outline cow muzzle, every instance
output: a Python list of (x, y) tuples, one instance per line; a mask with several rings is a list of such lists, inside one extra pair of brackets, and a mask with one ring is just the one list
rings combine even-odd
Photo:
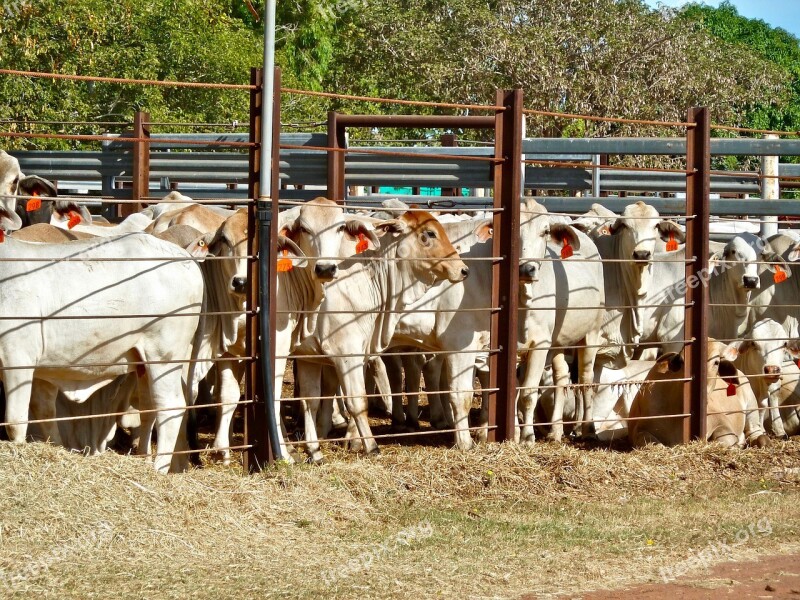
[(750, 290), (758, 289), (759, 285), (759, 278), (756, 276), (742, 276), (742, 288)]
[(781, 372), (781, 367), (778, 365), (765, 365), (763, 369), (765, 377), (765, 381), (771, 383), (779, 380)]
[(533, 282), (538, 281), (538, 266), (534, 263), (523, 263), (519, 269), (519, 280), (526, 282)]
[(462, 262), (459, 267), (458, 263), (454, 264), (449, 268), (447, 270), (447, 276), (448, 280), (452, 283), (460, 282), (466, 279), (470, 271), (469, 267)]
[(231, 288), (233, 292), (243, 294), (246, 290), (247, 282), (247, 277), (236, 276), (231, 279)]
[(331, 281), (336, 277), (338, 269), (337, 265), (333, 264), (317, 263), (314, 269), (315, 276), (320, 280), (325, 281)]
[(633, 250), (633, 260), (637, 262), (646, 262), (650, 260), (652, 256), (651, 251), (647, 250)]

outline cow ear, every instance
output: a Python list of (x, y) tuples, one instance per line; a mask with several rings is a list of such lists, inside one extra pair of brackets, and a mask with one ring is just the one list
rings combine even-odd
[(406, 222), (401, 219), (392, 219), (384, 221), (375, 224), (375, 233), (379, 238), (388, 233), (396, 236), (407, 232), (409, 228)]
[(744, 340), (742, 341), (738, 341), (731, 344), (736, 346), (738, 352), (738, 356), (742, 356), (755, 349), (756, 348), (756, 344), (754, 340)]
[(787, 257), (789, 261), (796, 261), (800, 260), (800, 242), (799, 244), (794, 245), (789, 253)]
[(210, 254), (209, 240), (216, 235), (216, 232), (209, 234), (205, 234), (192, 241), (185, 249), (194, 257), (203, 259)]
[(765, 250), (762, 254), (762, 259), (767, 269), (774, 273), (778, 270), (777, 267), (786, 275), (786, 278), (791, 277), (792, 272), (788, 263), (778, 254), (770, 250)]
[(377, 250), (380, 246), (379, 240), (374, 231), (367, 226), (364, 222), (356, 219), (350, 219), (345, 222), (345, 231), (347, 235), (351, 240), (355, 241), (362, 235), (367, 243), (367, 248), (360, 251), (362, 252), (366, 250)]
[(294, 267), (303, 267), (307, 266), (308, 262), (305, 255), (299, 247), (290, 239), (284, 236), (279, 236), (278, 239), (277, 249), (280, 259), (289, 259)]
[(485, 242), (493, 237), (493, 224), (492, 220), (485, 220), (480, 222), (474, 230), (474, 234), (477, 239), (481, 242)]
[(34, 175), (24, 177), (20, 179), (18, 187), (20, 195), (33, 196), (33, 195), (53, 197), (58, 197), (57, 188), (51, 181), (38, 176)]
[(59, 222), (64, 221), (69, 221), (75, 218), (74, 215), (78, 215), (82, 224), (92, 224), (92, 216), (86, 207), (78, 204), (76, 202), (67, 200), (57, 200), (53, 202), (51, 221)]
[(7, 233), (19, 230), (22, 226), (22, 221), (20, 216), (15, 211), (7, 211), (0, 207), (0, 229)]
[(678, 241), (678, 243), (685, 243), (685, 233), (675, 221), (665, 220), (658, 223), (657, 227), (659, 231), (661, 239), (666, 242), (672, 238)]
[(550, 224), (550, 231), (551, 239), (563, 245), (569, 244), (575, 252), (580, 250), (580, 240), (576, 232), (571, 225), (556, 222)]
[(655, 367), (658, 373), (666, 373), (671, 370), (671, 363), (675, 357), (679, 356), (678, 353), (673, 352), (669, 352), (662, 355), (657, 358)]
[(614, 235), (620, 232), (625, 226), (624, 220), (621, 218), (617, 218), (614, 222), (610, 224), (608, 228), (611, 235)]
[(713, 270), (719, 266), (722, 262), (722, 258), (721, 254), (717, 252), (713, 254), (709, 257), (708, 269)]
[(738, 343), (734, 342), (727, 345), (720, 353), (720, 360), (725, 361), (732, 362), (736, 360), (739, 354)]
[(800, 359), (800, 341), (795, 340), (791, 340), (786, 343), (786, 350), (795, 360)]

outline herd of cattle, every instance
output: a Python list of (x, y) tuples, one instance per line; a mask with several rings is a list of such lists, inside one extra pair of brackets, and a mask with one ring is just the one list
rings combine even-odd
[[(201, 382), (207, 382), (220, 413), (213, 447), (229, 462), (232, 418), (240, 398), (245, 361), (245, 296), (249, 266), (247, 213), (198, 204), (176, 192), (118, 224), (100, 223), (72, 200), (59, 199), (51, 182), (21, 173), (17, 160), (0, 150), (0, 370), (6, 402), (4, 423), (13, 443), (32, 437), (95, 453), (104, 451), (119, 426), (136, 430), (138, 452), (149, 455), (153, 428), (158, 435), (154, 464), (158, 471), (183, 470), (189, 457), (185, 408), (196, 401)], [(737, 234), (726, 243), (712, 243), (712, 262), (700, 276), (687, 280), (683, 228), (640, 201), (627, 207), (620, 216), (598, 205), (575, 219), (552, 214), (531, 198), (521, 206), (519, 286), (519, 318), (517, 428), (520, 443), (532, 444), (539, 427), (550, 440), (559, 441), (569, 423), (574, 434), (608, 439), (627, 435), (634, 445), (679, 443), (682, 438), (685, 286), (708, 285), (711, 315), (708, 343), (707, 438), (730, 445), (766, 444), (766, 430), (779, 437), (800, 431), (798, 346), (800, 237), (786, 230), (765, 240), (754, 234)], [(492, 269), (491, 219), (435, 214), (394, 201), (373, 213), (352, 213), (329, 199), (319, 198), (279, 213), (275, 401), (279, 415), (287, 358), (295, 358), (295, 394), (302, 407), (305, 451), (314, 462), (323, 460), (320, 444), (335, 424), (347, 427), (346, 439), (353, 450), (378, 451), (368, 418), (369, 397), (381, 396), (396, 428), (418, 429), (422, 373), (433, 427), (453, 430), (457, 448), (467, 449), (487, 435)], [(476, 376), (481, 383), (482, 401), (479, 423), (469, 426)], [(296, 454), (281, 421), (282, 458), (293, 461)]]

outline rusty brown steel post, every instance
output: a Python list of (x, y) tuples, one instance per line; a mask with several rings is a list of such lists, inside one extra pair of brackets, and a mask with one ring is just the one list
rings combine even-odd
[(492, 306), (501, 307), (498, 312), (493, 313), (491, 323), (491, 347), (500, 349), (499, 353), (490, 355), (490, 387), (498, 389), (489, 407), (489, 423), (497, 428), (490, 430), (489, 437), (491, 441), (513, 440), (515, 436), (517, 380), (516, 375), (518, 308), (519, 240), (522, 169), (522, 120), (523, 97), (521, 90), (498, 90), (496, 104), (506, 109), (497, 112), (495, 126), (495, 156), (503, 160), (494, 166), (494, 208), (503, 210), (494, 213), (493, 256), (502, 257), (493, 267)]
[(345, 197), (345, 153), (333, 149), (344, 149), (346, 145), (345, 127), (340, 121), (338, 113), (331, 111), (328, 114), (328, 146), (331, 150), (328, 151), (328, 157), (327, 161), (328, 171), (327, 177), (328, 183), (327, 197), (332, 200), (339, 202), (343, 201)]
[(709, 208), (711, 155), (710, 148), (710, 115), (707, 107), (693, 107), (689, 109), (687, 122), (695, 124), (688, 127), (686, 145), (687, 159), (686, 211), (687, 217), (694, 214), (694, 218), (686, 218), (686, 257), (694, 257), (694, 262), (686, 264), (687, 287), (685, 327), (685, 339), (694, 340), (685, 353), (684, 376), (691, 379), (684, 384), (684, 413), (691, 412), (691, 418), (683, 420), (683, 440), (706, 439), (707, 386), (707, 346), (708, 300), (707, 279), (709, 256)]
[[(442, 147), (457, 147), (458, 143), (457, 136), (452, 133), (442, 134), (440, 141)], [(456, 197), (461, 196), (461, 188), (443, 188), (440, 195), (448, 197)]]
[[(132, 200), (140, 200), (149, 196), (150, 162), (150, 141), (134, 141), (132, 145), (132, 157), (133, 161), (132, 170)], [(133, 129), (133, 138), (140, 140), (150, 138), (150, 113), (138, 111), (134, 114)], [(118, 215), (123, 218), (133, 213), (141, 211), (143, 207), (142, 203), (121, 204)]]
[[(246, 405), (244, 423), (244, 443), (251, 446), (244, 454), (244, 468), (246, 472), (252, 472), (262, 467), (273, 459), (268, 437), (265, 394), (260, 362), (266, 358), (260, 354), (258, 319), (263, 318), (259, 315), (249, 315), (246, 321), (246, 355), (253, 359), (247, 365), (245, 372), (245, 398), (252, 402)], [(252, 68), (250, 84), (256, 87), (250, 91), (250, 103), (249, 140), (252, 145), (249, 149), (248, 222), (248, 256), (256, 256), (258, 249), (258, 240), (255, 234), (258, 229), (256, 201), (260, 192), (260, 184), (261, 118), (263, 106), (263, 70), (259, 68)], [(257, 260), (251, 259), (248, 277), (246, 306), (249, 312), (259, 307), (259, 265)]]

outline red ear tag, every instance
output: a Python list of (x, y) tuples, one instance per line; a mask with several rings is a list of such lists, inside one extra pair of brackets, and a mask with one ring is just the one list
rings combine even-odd
[(41, 208), (41, 201), (38, 193), (34, 192), (33, 195), (34, 197), (29, 199), (26, 204), (26, 211), (29, 212), (35, 211)]
[[(2, 229), (0, 229), (0, 243), (3, 243), (5, 240), (5, 231)], [(800, 362), (799, 360), (798, 362)]]
[(144, 365), (140, 364), (139, 364), (137, 365), (136, 366), (136, 372), (138, 377), (144, 377), (146, 374), (146, 370)]
[(775, 265), (775, 272), (773, 276), (773, 281), (777, 284), (784, 282), (787, 278), (787, 273), (782, 270), (780, 266)]
[(69, 211), (69, 220), (67, 224), (68, 228), (71, 229), (78, 225), (82, 222), (82, 217), (77, 213), (73, 211)]
[(727, 387), (727, 396), (735, 396), (736, 394), (737, 386), (733, 383), (729, 383)]
[[(290, 258), (279, 258), (277, 262), (277, 272), (287, 272), (293, 269), (293, 264)], [(285, 249), (281, 251), (284, 257), (288, 256), (288, 250)]]
[(358, 237), (358, 242), (357, 242), (355, 250), (357, 254), (362, 253), (368, 249), (368, 241), (363, 233), (359, 233), (357, 237)]
[(674, 232), (670, 232), (669, 239), (666, 245), (666, 250), (669, 252), (678, 251), (678, 243), (674, 236)]
[(800, 359), (799, 359), (795, 362), (797, 362), (797, 366), (800, 367)]
[(569, 242), (565, 240), (560, 255), (562, 259), (567, 259), (573, 255), (573, 249)]

